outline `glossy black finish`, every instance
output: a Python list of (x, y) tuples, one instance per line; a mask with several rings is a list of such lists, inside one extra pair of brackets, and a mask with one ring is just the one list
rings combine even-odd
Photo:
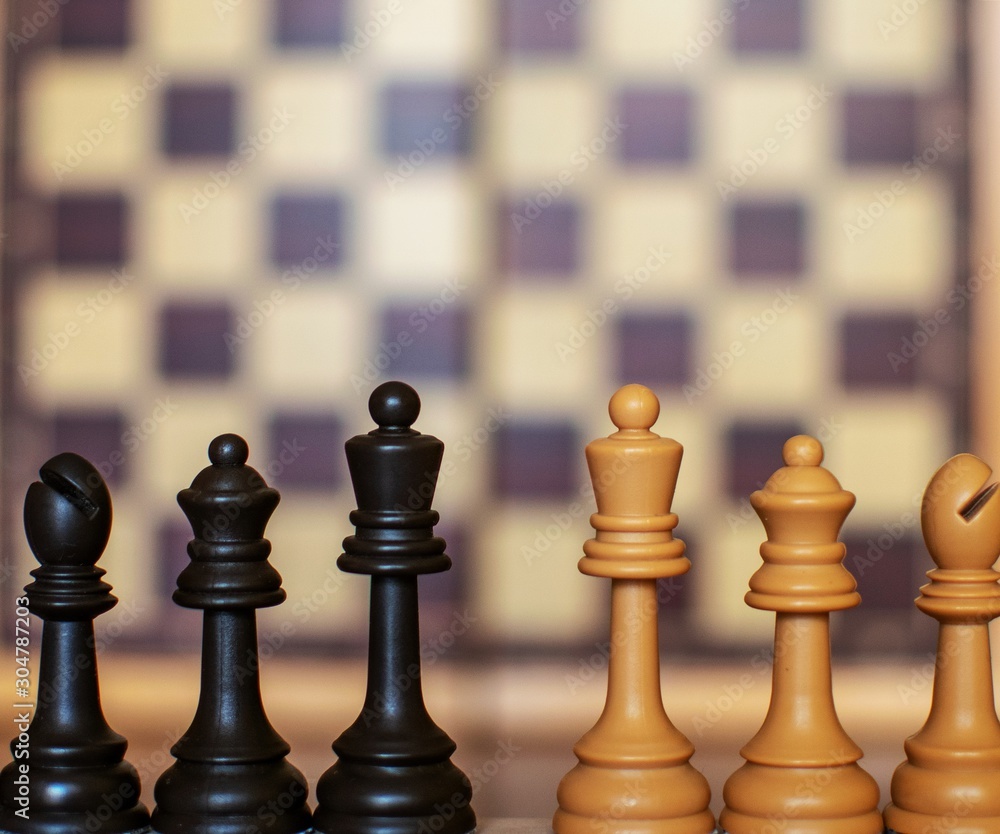
[(469, 780), (450, 760), (456, 744), (429, 717), (421, 694), (417, 576), (450, 568), (444, 540), (432, 534), (439, 515), (430, 508), (444, 449), (442, 441), (409, 428), (419, 415), (420, 402), (415, 390), (400, 382), (386, 382), (374, 390), (368, 408), (379, 429), (347, 441), (346, 451), (358, 507), (350, 516), (357, 533), (346, 539), (338, 564), (343, 571), (372, 575), (367, 694), (360, 717), (332, 744), (338, 760), (318, 781), (314, 828), (324, 834), (465, 834), (475, 827)]
[[(30, 573), (36, 580), (25, 588), (29, 610), (43, 621), (34, 715), (27, 730), (28, 740), (16, 736), (10, 744), (14, 759), (0, 773), (0, 830), (22, 834), (76, 834), (89, 831), (116, 834), (149, 830), (149, 811), (139, 802), (140, 782), (135, 768), (123, 759), (128, 742), (108, 726), (101, 708), (93, 620), (117, 604), (110, 585), (101, 580), (106, 571), (95, 566), (108, 541), (113, 520), (110, 492), (98, 471), (81, 456), (67, 452), (50, 459), (40, 470), (41, 482), (32, 483), (26, 494), (23, 520), (29, 545), (41, 566)], [(27, 810), (24, 806), (20, 783), (27, 779)], [(31, 636), (28, 651), (38, 651)]]
[(208, 448), (211, 462), (177, 498), (196, 535), (187, 547), (191, 562), (180, 575), (174, 599), (179, 605), (205, 610), (200, 701), (192, 724), (171, 750), (177, 761), (156, 780), (153, 829), (164, 834), (297, 834), (309, 828), (310, 815), (306, 805), (308, 789), (303, 775), (285, 760), (290, 748), (268, 722), (261, 700), (255, 609), (281, 603), (285, 597), (279, 573), (269, 564), (270, 543), (262, 536), (280, 497), (247, 462), (248, 448), (243, 438), (230, 434), (217, 437)]

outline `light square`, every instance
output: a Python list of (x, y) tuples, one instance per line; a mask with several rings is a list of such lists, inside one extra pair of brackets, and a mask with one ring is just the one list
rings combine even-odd
[[(593, 534), (586, 522), (590, 512), (580, 499), (575, 505), (580, 508), (573, 518), (567, 505), (554, 504), (549, 507), (497, 507), (484, 522), (479, 542), (488, 547), (477, 555), (473, 609), (481, 619), (481, 628), (492, 637), (522, 642), (553, 643), (580, 641), (582, 635), (593, 634), (606, 619), (607, 581), (583, 576), (576, 567), (582, 552), (582, 543)], [(565, 531), (552, 519), (552, 514), (571, 515), (573, 522)]]
[(166, 177), (150, 182), (137, 209), (135, 223), (140, 256), (147, 259), (145, 266), (154, 273), (161, 284), (193, 290), (203, 287), (241, 285), (263, 256), (259, 218), (244, 178), (249, 176), (244, 168), (227, 182), (222, 176), (226, 167), (222, 164), (210, 168), (179, 170)]
[(207, 3), (200, 0), (140, 0), (136, 3), (137, 31), (145, 34), (147, 47), (154, 58), (182, 72), (193, 73), (222, 68), (229, 69), (235, 61), (259, 59), (265, 32), (269, 24), (270, 4), (237, 0), (213, 0)]
[[(375, 350), (379, 339), (373, 328), (365, 326), (364, 307), (354, 293), (340, 286), (275, 283), (259, 285), (252, 302), (238, 312), (241, 329), (238, 334), (247, 333), (240, 348), (248, 354), (249, 366), (253, 368), (265, 400), (287, 409), (297, 404), (319, 404), (342, 399), (354, 399), (364, 380), (365, 349)], [(261, 310), (270, 311), (266, 316)]]
[(621, 301), (642, 305), (651, 300), (676, 303), (696, 297), (700, 290), (720, 269), (716, 259), (717, 212), (704, 187), (686, 177), (639, 177), (621, 176), (612, 181), (594, 206), (594, 242), (598, 282), (612, 283), (615, 294)]
[(483, 234), (482, 201), (470, 181), (457, 170), (424, 170), (414, 173), (408, 180), (392, 189), (388, 185), (373, 189), (367, 196), (362, 230), (358, 237), (365, 249), (362, 253), (362, 270), (374, 284), (387, 289), (411, 293), (421, 291), (435, 295), (443, 290), (446, 282), (458, 280), (465, 286), (480, 273), (485, 245)]
[(151, 121), (155, 115), (155, 93), (140, 104), (130, 93), (143, 78), (142, 72), (132, 72), (128, 65), (104, 60), (60, 59), (48, 58), (28, 65), (24, 93), (25, 106), (20, 146), (25, 167), (35, 186), (44, 192), (91, 187), (104, 188), (117, 184), (126, 184), (150, 145)]
[(252, 136), (275, 125), (274, 140), (259, 151), (259, 166), (263, 177), (283, 184), (291, 181), (312, 183), (345, 176), (356, 170), (363, 160), (365, 131), (358, 128), (372, 119), (368, 103), (354, 75), (330, 61), (309, 60), (276, 64), (254, 89), (246, 127)]
[(696, 72), (712, 65), (727, 55), (725, 36), (714, 35), (712, 29), (724, 34), (727, 24), (719, 16), (717, 4), (703, 0), (691, 0), (681, 3), (664, 2), (660, 0), (630, 0), (624, 3), (613, 0), (594, 0), (589, 9), (593, 31), (600, 33), (600, 37), (595, 39), (595, 45), (604, 59), (621, 72), (638, 74), (655, 72), (658, 77), (675, 70), (678, 75)]
[(320, 500), (297, 494), (294, 501), (282, 501), (271, 518), (266, 534), (272, 545), (271, 563), (282, 576), (287, 599), (281, 606), (260, 612), (260, 629), (263, 638), (269, 633), (289, 639), (310, 638), (328, 640), (351, 638), (363, 634), (367, 620), (369, 577), (344, 573), (336, 565), (342, 539), (353, 532), (347, 516), (355, 506), (348, 501), (348, 490), (332, 502), (327, 495)]
[(586, 174), (584, 163), (589, 167), (590, 161), (581, 151), (601, 135), (604, 103), (597, 89), (580, 73), (562, 69), (538, 68), (532, 72), (511, 71), (506, 74), (485, 116), (482, 134), (488, 149), (487, 154), (508, 185), (534, 191), (541, 189), (543, 181), (558, 180), (561, 173), (581, 181)]
[[(415, 70), (421, 73), (448, 71), (461, 72), (480, 67), (489, 29), (487, 21), (488, 5), (464, 0), (362, 0), (358, 4), (357, 21), (365, 36), (373, 32), (366, 54), (361, 52), (362, 60), (370, 60), (380, 67), (393, 70)], [(352, 47), (365, 42), (354, 29), (349, 35)], [(344, 53), (352, 61), (358, 56), (349, 50)]]
[[(695, 585), (700, 634), (705, 638), (730, 644), (766, 645), (774, 632), (774, 616), (769, 612), (752, 609), (744, 603), (750, 577), (762, 565), (759, 548), (766, 535), (755, 518), (744, 523), (710, 525), (708, 534), (701, 542), (702, 551), (712, 556), (698, 564), (698, 576)], [(727, 517), (739, 518), (739, 505), (728, 506)]]
[(487, 355), (503, 357), (503, 361), (490, 363), (487, 370), (490, 392), (506, 407), (516, 410), (523, 409), (542, 414), (575, 414), (580, 402), (586, 402), (593, 378), (604, 379), (609, 375), (609, 348), (611, 316), (605, 316), (604, 323), (598, 327), (585, 300), (558, 290), (518, 291), (499, 294), (486, 313), (482, 351)]
[(842, 178), (824, 205), (817, 207), (817, 260), (826, 266), (839, 287), (857, 303), (901, 303), (910, 306), (921, 306), (933, 303), (949, 287), (954, 253), (952, 203), (947, 187), (931, 171), (914, 182), (903, 169), (887, 176), (858, 176)]
[(698, 399), (706, 405), (724, 403), (727, 409), (736, 408), (758, 414), (787, 414), (817, 400), (831, 382), (833, 349), (821, 309), (811, 299), (807, 290), (795, 284), (776, 284), (756, 292), (745, 294), (721, 306), (709, 325), (710, 345), (699, 357), (694, 389), (706, 392)]
[(950, 447), (949, 417), (942, 403), (932, 397), (916, 395), (909, 396), (888, 396), (857, 400), (842, 409), (842, 427), (834, 439), (825, 445), (827, 452), (825, 466), (837, 476), (843, 487), (857, 494), (857, 504), (852, 513), (853, 523), (866, 522), (875, 525), (898, 519), (901, 514), (919, 509), (920, 498), (928, 480), (953, 451)]
[(17, 374), (29, 397), (48, 405), (101, 405), (129, 395), (141, 381), (146, 368), (147, 353), (145, 336), (149, 331), (138, 287), (123, 275), (117, 279), (111, 273), (104, 275), (77, 276), (71, 281), (45, 276), (33, 282), (23, 301)]
[(843, 78), (867, 86), (876, 78), (881, 85), (892, 82), (933, 88), (945, 81), (953, 60), (956, 4), (950, 0), (904, 3), (897, 0), (839, 0), (833, 3), (817, 3), (814, 29), (819, 36), (819, 51), (828, 57)]
[(751, 182), (758, 187), (776, 182), (798, 185), (804, 176), (814, 178), (831, 157), (832, 125), (836, 106), (832, 87), (813, 81), (813, 75), (750, 65), (737, 68), (725, 80), (706, 91), (704, 103), (707, 119), (704, 135), (706, 139), (706, 157), (720, 178), (727, 179), (732, 175), (731, 166), (747, 165)]

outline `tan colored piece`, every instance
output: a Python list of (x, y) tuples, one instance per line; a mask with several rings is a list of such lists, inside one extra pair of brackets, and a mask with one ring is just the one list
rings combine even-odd
[(559, 807), (552, 822), (556, 834), (708, 834), (714, 830), (714, 817), (709, 810), (710, 790), (705, 778), (688, 763), (694, 746), (669, 720), (662, 704), (658, 645), (656, 579), (685, 573), (690, 567), (683, 542), (671, 536), (678, 517), (670, 511), (683, 450), (679, 443), (648, 431), (659, 415), (659, 403), (652, 391), (642, 385), (626, 385), (612, 396), (609, 411), (618, 432), (588, 444), (586, 455), (599, 511), (590, 518), (597, 535), (585, 543), (579, 569), (587, 575), (612, 578), (611, 645), (607, 702), (599, 721), (573, 748), (580, 763), (564, 777), (557, 792)]
[(947, 461), (932, 478), (924, 494), (921, 517), (924, 540), (937, 568), (928, 572), (930, 583), (922, 587), (916, 607), (940, 622), (932, 705), (925, 727), (904, 743), (907, 759), (894, 773), (891, 786), (892, 801), (883, 812), (887, 827), (901, 834), (920, 834), (925, 831), (941, 831), (953, 834), (997, 834), (1000, 830), (1000, 723), (995, 710), (988, 623), (1000, 614), (1000, 574), (992, 568), (1000, 553), (1000, 503), (995, 484), (985, 488), (991, 468), (973, 455), (961, 454)]
[(745, 602), (752, 607), (776, 612), (775, 651), (770, 709), (758, 734), (740, 751), (746, 763), (726, 781), (720, 827), (730, 834), (882, 834), (878, 784), (857, 763), (863, 753), (843, 729), (836, 714), (832, 695), (829, 612), (856, 606), (860, 601), (855, 580), (842, 564), (846, 547), (837, 541), (840, 528), (855, 503), (855, 496), (844, 489), (830, 472), (822, 467), (823, 446), (813, 437), (798, 436), (786, 441), (783, 451), (784, 464), (750, 500), (768, 535), (760, 550), (765, 564), (752, 576)]

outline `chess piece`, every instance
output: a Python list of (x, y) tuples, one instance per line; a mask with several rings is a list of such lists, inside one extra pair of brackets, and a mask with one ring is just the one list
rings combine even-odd
[(40, 470), (41, 481), (30, 485), (24, 502), (24, 522), (28, 543), (41, 566), (30, 573), (36, 580), (25, 588), (29, 610), (43, 621), (38, 671), (37, 705), (29, 727), (27, 692), (17, 705), (15, 724), (20, 731), (10, 744), (14, 760), (0, 772), (0, 830), (22, 834), (71, 834), (99, 830), (108, 834), (148, 831), (150, 814), (139, 801), (140, 783), (136, 769), (124, 759), (128, 741), (107, 725), (100, 702), (93, 621), (118, 603), (109, 585), (101, 580), (106, 571), (96, 566), (110, 536), (113, 505), (106, 485), (97, 470), (81, 456), (65, 452), (49, 460)]
[(857, 763), (863, 754), (840, 725), (832, 697), (829, 612), (854, 607), (860, 602), (855, 580), (843, 565), (846, 548), (837, 541), (839, 530), (856, 500), (822, 464), (823, 446), (813, 437), (797, 436), (787, 441), (782, 452), (785, 466), (773, 474), (762, 489), (752, 493), (751, 503), (764, 525), (768, 539), (759, 548), (765, 564), (751, 577), (745, 603), (754, 608), (776, 612), (775, 639), (771, 703), (762, 727), (740, 753), (747, 762), (726, 781), (720, 827), (730, 834), (754, 834), (774, 830), (800, 834), (882, 834), (882, 819), (878, 811), (879, 791), (876, 782)]
[(1000, 724), (995, 710), (988, 623), (1000, 614), (1000, 574), (992, 567), (1000, 554), (1000, 504), (996, 483), (984, 487), (992, 471), (982, 460), (964, 453), (946, 462), (929, 481), (921, 507), (922, 536), (937, 567), (926, 574), (931, 582), (923, 587), (915, 605), (940, 623), (931, 711), (923, 728), (904, 743), (907, 760), (896, 769), (891, 784), (891, 802), (884, 811), (886, 827), (899, 834), (921, 834), (926, 831), (990, 834), (1000, 831)]
[(263, 537), (266, 525), (280, 498), (277, 491), (268, 487), (258, 472), (246, 465), (249, 447), (241, 437), (229, 433), (215, 438), (208, 449), (211, 465), (200, 472), (189, 487), (178, 494), (178, 501), (196, 536), (188, 545), (190, 563), (181, 573), (172, 599), (181, 606), (204, 610), (202, 668), (200, 698), (193, 723), (170, 750), (177, 761), (160, 776), (155, 785), (154, 831), (170, 834), (297, 834), (309, 828), (310, 817), (306, 804), (308, 789), (302, 774), (285, 760), (290, 748), (269, 723), (262, 704), (258, 668), (256, 609), (280, 604), (285, 598), (279, 573), (269, 564), (270, 542)]
[(361, 715), (332, 745), (338, 759), (318, 781), (314, 828), (325, 834), (467, 834), (477, 823), (471, 805), (471, 783), (449, 759), (457, 745), (428, 717), (421, 690), (417, 576), (442, 571), (451, 567), (444, 540), (432, 534), (440, 515), (430, 507), (444, 450), (442, 441), (411, 429), (421, 406), (415, 390), (401, 382), (385, 382), (371, 393), (368, 410), (379, 428), (346, 441), (346, 453), (358, 508), (349, 515), (357, 534), (345, 539), (337, 564), (342, 571), (371, 575), (369, 650), (367, 691)]
[(597, 723), (573, 748), (580, 763), (563, 778), (557, 793), (559, 807), (552, 822), (556, 834), (590, 834), (606, 830), (643, 834), (707, 834), (714, 829), (714, 817), (709, 810), (710, 790), (705, 778), (688, 762), (695, 749), (689, 740), (672, 725), (663, 708), (660, 684), (656, 579), (684, 574), (690, 566), (684, 543), (671, 535), (679, 519), (670, 511), (683, 450), (679, 443), (649, 431), (659, 415), (659, 403), (651, 390), (635, 384), (623, 387), (610, 399), (610, 416), (618, 432), (587, 445), (586, 456), (599, 510), (590, 518), (597, 535), (585, 543), (579, 569), (587, 575), (611, 579), (611, 646), (606, 707)]

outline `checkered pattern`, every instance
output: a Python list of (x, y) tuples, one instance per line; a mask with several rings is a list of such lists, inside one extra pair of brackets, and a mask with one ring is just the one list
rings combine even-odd
[(117, 521), (105, 565), (119, 593), (145, 607), (130, 639), (149, 645), (190, 640), (198, 619), (169, 602), (189, 534), (173, 498), (205, 464), (210, 438), (230, 430), (248, 437), (253, 463), (284, 495), (268, 531), (290, 601), (266, 617), (264, 630), (291, 623), (292, 643), (356, 646), (365, 628), (365, 584), (333, 569), (354, 503), (341, 449), (346, 436), (370, 430), (366, 396), (378, 381), (400, 376), (418, 387), (425, 405), (417, 426), (448, 444), (436, 502), (456, 568), (426, 582), (425, 628), (444, 627), (457, 609), (477, 616), (471, 647), (545, 647), (599, 640), (605, 622), (606, 584), (575, 572), (590, 512), (582, 445), (610, 431), (605, 404), (619, 383), (645, 381), (661, 396), (660, 430), (687, 448), (675, 505), (695, 566), (661, 596), (676, 651), (722, 650), (768, 640), (771, 621), (741, 603), (763, 533), (745, 498), (779, 465), (782, 441), (802, 430), (826, 441), (829, 467), (859, 499), (844, 535), (867, 601), (841, 621), (843, 649), (899, 648), (913, 641), (911, 600), (927, 560), (908, 514), (931, 472), (965, 437), (964, 322), (961, 202), (965, 137), (956, 2), (928, 2), (900, 25), (891, 0), (730, 0), (267, 0), (247, 4), (228, 0), (75, 0), (39, 26), (27, 0), (15, 12), (14, 72), (17, 90), (13, 273), (7, 292), (16, 350), (7, 408), (7, 494), (15, 504), (37, 464), (55, 450), (74, 449), (98, 461), (114, 489)]

